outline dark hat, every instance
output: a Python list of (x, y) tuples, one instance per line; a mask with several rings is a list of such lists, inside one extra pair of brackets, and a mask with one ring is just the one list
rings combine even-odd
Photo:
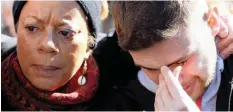
[[(82, 9), (84, 13), (87, 17), (88, 21), (88, 24), (89, 30), (91, 34), (94, 38), (97, 38), (98, 26), (99, 28), (100, 22), (101, 10), (102, 6), (101, 1), (95, 1), (97, 0), (89, 1), (91, 0), (86, 1), (84, 0), (82, 1), (76, 1), (80, 6)], [(14, 23), (16, 26), (16, 22), (17, 23), (21, 12), (23, 8), (26, 3), (26, 1), (15, 1), (13, 5), (13, 11)]]

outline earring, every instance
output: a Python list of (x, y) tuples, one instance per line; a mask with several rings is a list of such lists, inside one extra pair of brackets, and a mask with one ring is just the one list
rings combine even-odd
[(86, 79), (85, 75), (87, 70), (87, 61), (85, 59), (83, 68), (82, 72), (82, 74), (78, 79), (78, 84), (81, 85), (85, 85), (86, 83)]

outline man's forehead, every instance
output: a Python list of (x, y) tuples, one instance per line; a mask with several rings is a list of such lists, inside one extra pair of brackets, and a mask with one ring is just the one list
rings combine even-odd
[(140, 65), (148, 67), (155, 67), (157, 68), (163, 65), (167, 65), (175, 61), (180, 59), (180, 58), (184, 57), (194, 51), (196, 47), (189, 41), (191, 40), (186, 37), (174, 37), (167, 39), (160, 43), (157, 43), (150, 47), (149, 48), (138, 51), (130, 51), (130, 53), (132, 56), (136, 65)]

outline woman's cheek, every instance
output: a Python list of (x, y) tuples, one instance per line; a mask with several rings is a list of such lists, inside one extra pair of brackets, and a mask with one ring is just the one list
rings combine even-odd
[(86, 54), (86, 50), (82, 47), (82, 44), (78, 43), (73, 43), (68, 45), (66, 44), (61, 46), (61, 52), (62, 58), (61, 58), (65, 64), (66, 65), (65, 67), (72, 71), (72, 73), (76, 72), (81, 66), (82, 62), (83, 63), (85, 52)]

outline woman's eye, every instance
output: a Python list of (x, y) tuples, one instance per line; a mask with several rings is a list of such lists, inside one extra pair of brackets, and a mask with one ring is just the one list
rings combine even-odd
[(38, 30), (38, 28), (34, 26), (26, 26), (26, 28), (29, 32), (34, 33)]
[(64, 30), (57, 32), (64, 37), (72, 37), (76, 34), (75, 33), (74, 31), (67, 30)]
[(65, 31), (61, 31), (61, 34), (64, 36), (66, 36), (70, 33), (66, 31)]

